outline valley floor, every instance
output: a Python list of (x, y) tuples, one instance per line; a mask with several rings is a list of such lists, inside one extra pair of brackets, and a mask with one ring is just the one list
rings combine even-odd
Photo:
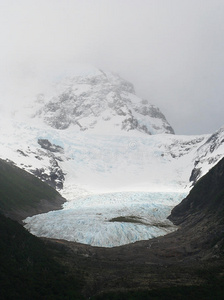
[[(59, 253), (63, 253), (63, 257), (59, 259), (73, 272), (79, 270), (85, 281), (83, 292), (84, 296), (88, 299), (138, 299), (140, 294), (144, 295), (141, 299), (174, 299), (186, 299), (190, 295), (191, 299), (223, 299), (224, 285), (223, 275), (224, 267), (224, 258), (215, 258), (208, 260), (200, 260), (200, 254), (193, 255), (183, 248), (180, 250), (175, 244), (171, 250), (172, 233), (170, 241), (164, 237), (113, 248), (101, 248), (60, 240), (44, 239), (45, 243), (50, 247), (56, 257)], [(159, 298), (150, 296), (152, 291), (157, 293)], [(166, 293), (170, 294), (168, 298), (163, 298)], [(116, 293), (119, 297), (115, 298)]]

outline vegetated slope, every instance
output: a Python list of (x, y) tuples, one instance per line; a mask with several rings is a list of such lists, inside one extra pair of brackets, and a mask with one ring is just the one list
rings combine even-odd
[(223, 254), (224, 248), (224, 159), (223, 159), (204, 176), (199, 180), (186, 198), (178, 205), (173, 209), (169, 218), (174, 224), (180, 226), (180, 234), (185, 237), (186, 241), (190, 242), (191, 248), (200, 249), (203, 254), (210, 256)]
[(18, 223), (4, 216), (3, 213), (15, 219), (21, 221), (23, 217), (38, 212), (42, 212), (60, 207), (64, 200), (55, 190), (32, 175), (16, 167), (10, 163), (0, 160), (0, 205), (1, 210), (0, 217), (0, 299), (62, 299), (82, 299), (79, 293), (82, 285), (80, 275), (68, 273), (67, 269), (63, 267), (52, 258), (52, 253), (49, 252), (42, 241), (29, 233)]
[(45, 183), (41, 181), (34, 176), (8, 162), (4, 161), (0, 159), (0, 210), (3, 214), (12, 218), (13, 219), (20, 221), (26, 217), (39, 213), (41, 213), (56, 209), (60, 209), (62, 205), (65, 201), (65, 199), (61, 197), (59, 193)]
[(12, 300), (23, 299), (82, 299), (79, 293), (82, 284), (81, 279), (76, 276), (67, 274), (67, 269), (58, 264), (52, 257), (41, 240), (33, 236), (28, 232), (18, 223), (0, 214), (0, 299), (3, 300), (8, 299)]

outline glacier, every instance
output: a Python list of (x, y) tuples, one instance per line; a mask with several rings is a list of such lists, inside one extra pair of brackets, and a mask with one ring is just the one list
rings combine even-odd
[(28, 104), (22, 107), (17, 106), (13, 111), (0, 111), (0, 157), (35, 175), (57, 189), (68, 200), (62, 210), (25, 219), (27, 229), (37, 235), (72, 240), (97, 246), (113, 247), (164, 234), (176, 229), (166, 218), (172, 208), (181, 201), (198, 179), (208, 172), (224, 155), (224, 126), (212, 134), (184, 136), (176, 134), (160, 110), (145, 99), (139, 98), (135, 93), (133, 85), (117, 75), (94, 68), (81, 70), (74, 72), (74, 76), (62, 80), (48, 90), (30, 99)]
[(182, 200), (186, 194), (182, 193), (163, 193), (159, 192), (155, 193), (145, 192), (117, 192), (115, 193), (92, 194), (84, 196), (80, 196), (77, 200), (67, 202), (62, 210), (41, 214), (26, 218), (24, 221), (26, 223), (25, 227), (33, 234), (40, 237), (47, 237), (77, 242), (94, 246), (105, 247), (113, 247), (131, 243), (141, 240), (145, 240), (166, 234), (175, 230), (177, 228), (166, 218), (170, 213), (172, 208)]

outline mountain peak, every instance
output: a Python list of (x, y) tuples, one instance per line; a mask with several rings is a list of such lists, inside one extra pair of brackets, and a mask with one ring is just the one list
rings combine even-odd
[(85, 69), (75, 71), (73, 76), (70, 76), (58, 82), (55, 88), (54, 95), (45, 99), (45, 96), (39, 97), (39, 102), (44, 103), (37, 114), (50, 126), (57, 129), (66, 129), (71, 126), (82, 131), (88, 130), (98, 132), (112, 133), (119, 131), (126, 132), (130, 131), (141, 132), (149, 135), (154, 134), (163, 133), (174, 134), (174, 131), (164, 116), (156, 106), (149, 104), (147, 100), (142, 99), (136, 96), (133, 84), (121, 78), (118, 74), (107, 72), (95, 68)]

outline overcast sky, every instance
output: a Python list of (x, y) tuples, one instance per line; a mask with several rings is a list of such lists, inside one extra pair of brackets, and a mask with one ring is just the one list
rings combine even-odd
[(0, 0), (0, 78), (1, 82), (0, 91), (0, 109), (4, 101), (22, 101), (22, 94), (38, 93), (40, 88), (39, 84), (61, 76), (72, 69), (76, 63), (87, 63), (106, 70), (116, 72), (134, 84), (137, 95), (146, 98), (153, 104), (157, 105), (165, 115), (177, 134), (193, 134), (212, 133), (224, 124), (224, 0), (93, 0)]

